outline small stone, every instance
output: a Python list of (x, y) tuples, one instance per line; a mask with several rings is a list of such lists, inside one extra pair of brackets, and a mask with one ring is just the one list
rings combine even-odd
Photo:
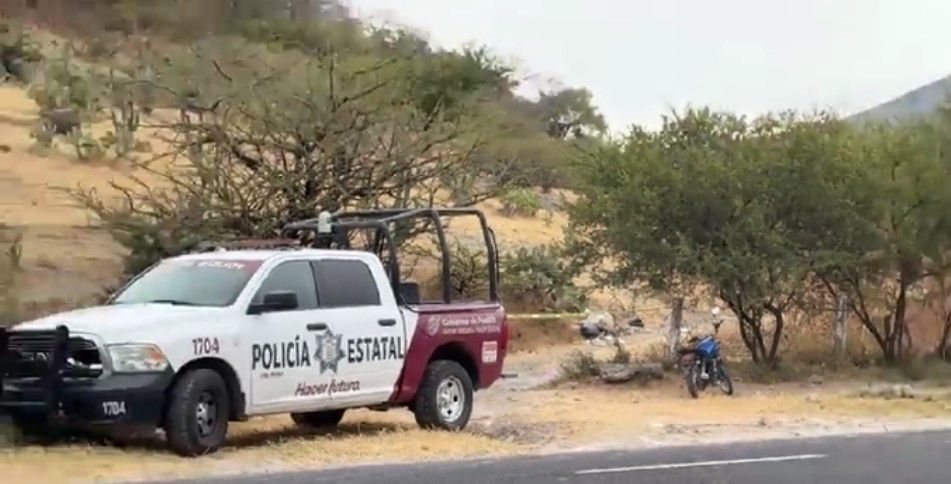
[(809, 376), (807, 380), (808, 383), (812, 385), (821, 385), (825, 382), (822, 376), (817, 374), (812, 374), (814, 375)]
[(813, 393), (811, 394), (810, 394), (805, 397), (805, 401), (811, 403), (818, 403), (820, 400), (818, 395), (814, 393)]

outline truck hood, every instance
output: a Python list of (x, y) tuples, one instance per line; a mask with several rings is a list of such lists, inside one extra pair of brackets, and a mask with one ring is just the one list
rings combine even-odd
[(154, 332), (164, 333), (175, 332), (177, 328), (187, 327), (193, 322), (208, 322), (212, 318), (216, 319), (226, 312), (227, 308), (216, 308), (177, 306), (165, 304), (124, 304), (93, 307), (57, 314), (16, 325), (13, 329), (28, 330), (44, 330), (53, 329), (61, 325), (66, 325), (72, 333), (85, 333), (98, 336), (106, 343), (134, 342), (148, 340), (148, 335)]

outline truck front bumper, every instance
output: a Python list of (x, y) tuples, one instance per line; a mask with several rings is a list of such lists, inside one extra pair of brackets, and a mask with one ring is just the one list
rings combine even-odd
[(174, 377), (170, 370), (162, 373), (116, 374), (97, 379), (69, 380), (64, 378), (52, 396), (49, 387), (41, 378), (10, 380), (3, 381), (0, 396), (0, 412), (16, 417), (44, 417), (65, 422), (96, 425), (105, 424), (115, 424), (156, 427), (161, 424), (165, 392)]

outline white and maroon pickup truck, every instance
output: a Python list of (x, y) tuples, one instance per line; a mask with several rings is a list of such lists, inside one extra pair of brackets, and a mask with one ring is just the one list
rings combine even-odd
[[(498, 299), (498, 273), (496, 241), (482, 214), (475, 210), (426, 210), (353, 212), (294, 223), (284, 230), (298, 241), (294, 248), (241, 250), (217, 248), (163, 260), (131, 281), (102, 306), (54, 315), (0, 332), (0, 410), (23, 422), (77, 421), (85, 424), (134, 425), (164, 429), (171, 449), (187, 456), (213, 452), (224, 442), (229, 422), (255, 415), (289, 413), (298, 424), (314, 427), (335, 426), (348, 408), (410, 407), (421, 426), (454, 430), (463, 428), (469, 420), (475, 390), (486, 388), (501, 376), (507, 343), (506, 315)], [(443, 217), (461, 215), (479, 216), (487, 245), (489, 289), (485, 300), (458, 302), (450, 290)], [(443, 292), (438, 301), (421, 301), (417, 284), (401, 282), (391, 225), (422, 218), (434, 224), (443, 249)], [(351, 250), (355, 232), (371, 233), (373, 242), (368, 250)], [(299, 245), (305, 234), (313, 235), (304, 248)]]

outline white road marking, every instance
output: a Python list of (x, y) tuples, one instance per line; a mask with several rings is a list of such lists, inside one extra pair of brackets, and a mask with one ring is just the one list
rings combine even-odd
[(653, 470), (662, 470), (729, 465), (755, 463), (762, 463), (792, 461), (823, 459), (828, 456), (824, 454), (804, 454), (802, 455), (797, 455), (757, 458), (725, 460), (651, 465), (626, 467), (581, 470), (574, 473), (578, 475), (601, 474), (612, 473), (618, 473)]

